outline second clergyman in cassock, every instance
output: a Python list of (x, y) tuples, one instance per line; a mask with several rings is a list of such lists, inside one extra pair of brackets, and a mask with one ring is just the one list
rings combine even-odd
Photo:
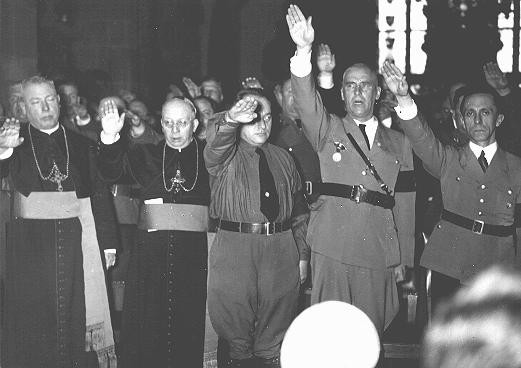
[(100, 171), (106, 181), (115, 182), (124, 174), (131, 174), (140, 186), (142, 203), (138, 227), (138, 238), (130, 256), (123, 311), (121, 346), (121, 364), (127, 367), (163, 367), (178, 366), (195, 367), (202, 366), (204, 341), (207, 265), (207, 234), (209, 191), (208, 176), (203, 159), (204, 144), (192, 136), (198, 125), (195, 108), (188, 99), (172, 99), (163, 104), (161, 123), (165, 139), (156, 144), (128, 145), (125, 139), (119, 135), (123, 125), (124, 116), (119, 116), (114, 101), (108, 101), (101, 109), (103, 128), (99, 160)]

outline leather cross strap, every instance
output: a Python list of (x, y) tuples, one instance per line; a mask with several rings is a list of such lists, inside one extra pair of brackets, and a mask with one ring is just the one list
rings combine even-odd
[(380, 186), (383, 191), (389, 196), (391, 196), (391, 193), (387, 186), (380, 176), (376, 170), (376, 169), (362, 150), (354, 138), (350, 133), (347, 133), (347, 136), (350, 141), (364, 162), (367, 166), (369, 171), (374, 177)]
[(461, 227), (469, 230), (477, 234), (484, 234), (502, 237), (512, 236), (516, 230), (514, 225), (505, 226), (501, 225), (495, 225), (487, 224), (480, 220), (473, 220), (444, 209), (441, 216), (442, 219)]
[(388, 209), (394, 208), (395, 202), (393, 197), (385, 194), (367, 189), (361, 185), (356, 185), (354, 186), (336, 183), (326, 183), (312, 182), (306, 181), (306, 190), (308, 195), (314, 194), (325, 195), (340, 197), (349, 199), (357, 203), (363, 202)]
[(275, 233), (283, 232), (291, 229), (291, 223), (289, 220), (282, 223), (267, 222), (265, 223), (258, 223), (236, 222), (223, 220), (219, 220), (219, 222), (217, 226), (219, 229), (236, 232), (266, 235), (271, 235)]

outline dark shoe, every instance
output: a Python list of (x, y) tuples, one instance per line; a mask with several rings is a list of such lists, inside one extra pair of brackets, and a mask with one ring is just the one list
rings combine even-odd
[(280, 358), (278, 355), (277, 357), (269, 358), (258, 358), (258, 367), (267, 368), (279, 368), (281, 367), (280, 362)]

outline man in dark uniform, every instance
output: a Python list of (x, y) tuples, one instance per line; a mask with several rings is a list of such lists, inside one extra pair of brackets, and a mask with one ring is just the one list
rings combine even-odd
[(107, 100), (101, 108), (102, 126), (99, 166), (102, 177), (109, 182), (116, 182), (125, 174), (131, 175), (139, 185), (142, 204), (138, 222), (137, 240), (131, 249), (126, 282), (121, 338), (121, 364), (126, 367), (170, 367), (175, 366), (200, 367), (203, 363), (207, 268), (207, 247), (208, 207), (210, 196), (208, 178), (203, 159), (203, 143), (193, 136), (198, 124), (195, 107), (189, 100), (176, 98), (166, 101), (162, 109), (162, 124), (164, 139), (155, 144), (134, 144), (129, 146), (125, 136), (120, 136), (125, 114), (119, 115), (114, 100)]
[(351, 303), (365, 312), (371, 319), (381, 335), (397, 313), (399, 307), (395, 272), (413, 264), (414, 236), (414, 193), (406, 193), (406, 197), (398, 193), (399, 173), (413, 170), (412, 150), (404, 134), (382, 126), (374, 116), (374, 105), (380, 94), (376, 73), (363, 64), (354, 64), (343, 73), (342, 94), (347, 114), (343, 119), (327, 112), (317, 91), (311, 73), (311, 47), (315, 36), (310, 17), (308, 21), (297, 6), (291, 5), (288, 10), (287, 21), (291, 36), (297, 46), (296, 55), (291, 59), (292, 85), (297, 111), (302, 121), (304, 132), (319, 156), (323, 184), (314, 182), (309, 190), (320, 194), (309, 222), (307, 239), (312, 249), (311, 260), (313, 288), (311, 298), (312, 303), (330, 300), (339, 300)]
[[(86, 363), (85, 349), (97, 351), (100, 367), (115, 367), (116, 359), (104, 277), (98, 242), (103, 236), (96, 233), (90, 198), (93, 194), (92, 171), (89, 140), (59, 125), (59, 99), (52, 81), (36, 76), (22, 82), (23, 108), (29, 124), (21, 129), (16, 120), (7, 121), (0, 131), (0, 160), (2, 175), (8, 175), (14, 191), (13, 219), (9, 222), (6, 260), (7, 270), (4, 310), (3, 343), (3, 363), (9, 367), (84, 367)], [(115, 253), (105, 253), (107, 266), (114, 265)]]
[(442, 198), (444, 207), (440, 220), (429, 239), (421, 259), (421, 265), (432, 270), (432, 293), (433, 303), (454, 292), (461, 283), (466, 283), (470, 277), (492, 264), (498, 263), (518, 265), (517, 239), (521, 233), (518, 227), (516, 238), (515, 215), (521, 201), (521, 159), (501, 149), (497, 144), (495, 135), (496, 129), (505, 118), (499, 111), (495, 92), (485, 87), (467, 90), (461, 104), (462, 120), (469, 142), (463, 146), (443, 145), (435, 136), (423, 118), (419, 115), (415, 104), (408, 92), (408, 85), (401, 71), (394, 64), (384, 63), (383, 73), (390, 88), (397, 97), (399, 105), (397, 111), (404, 131), (427, 170), (441, 182)]
[(298, 232), (301, 222), (291, 223), (292, 216), (301, 213), (297, 206), (305, 206), (301, 192), (301, 182), (292, 157), (284, 150), (267, 142), (271, 129), (271, 109), (268, 99), (253, 92), (247, 93), (228, 111), (217, 115), (209, 122), (205, 152), (205, 160), (210, 176), (212, 199), (210, 209), (211, 217), (219, 219), (217, 235), (211, 249), (209, 270), (208, 307), (213, 326), (219, 336), (230, 344), (231, 367), (254, 367), (257, 359), (262, 366), (279, 367), (280, 346), (284, 334), (295, 314), (299, 287), (299, 267), (307, 263), (304, 249), (300, 250), (300, 255), (291, 230)]

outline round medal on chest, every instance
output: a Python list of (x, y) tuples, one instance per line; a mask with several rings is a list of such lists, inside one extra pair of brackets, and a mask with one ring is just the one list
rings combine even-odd
[(335, 152), (332, 156), (332, 158), (334, 162), (338, 162), (341, 161), (342, 157), (341, 153), (339, 152)]

